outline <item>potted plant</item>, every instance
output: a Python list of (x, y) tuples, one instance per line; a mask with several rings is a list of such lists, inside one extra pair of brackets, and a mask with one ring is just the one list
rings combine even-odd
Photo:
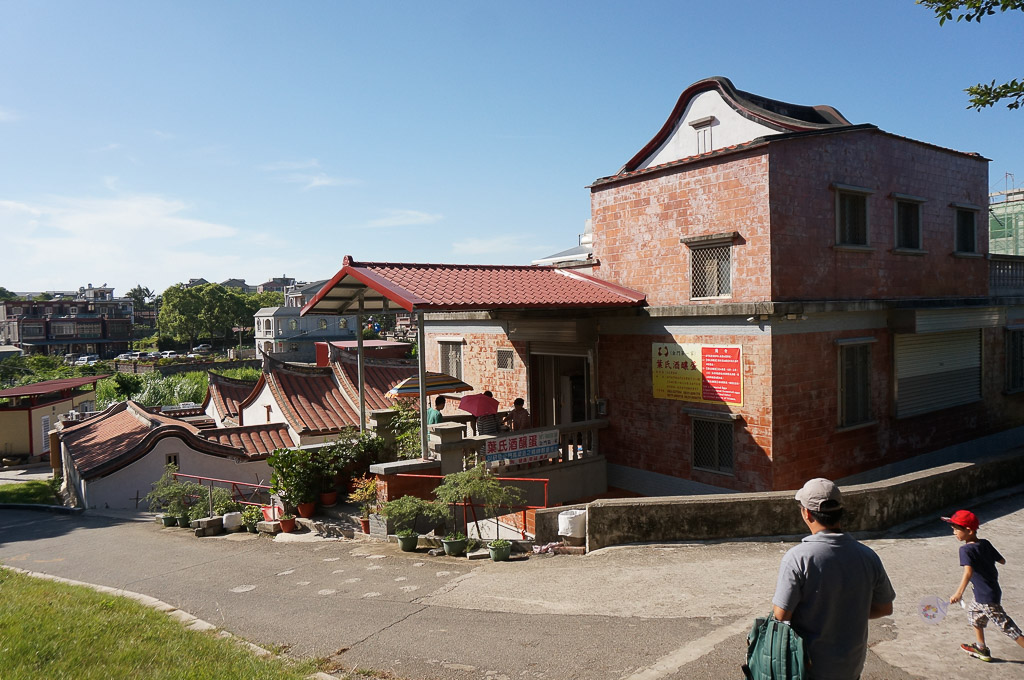
[(260, 507), (255, 505), (247, 505), (242, 512), (242, 520), (243, 524), (250, 533), (257, 533), (257, 525), (262, 519), (263, 515)]
[(381, 507), (381, 514), (393, 521), (396, 528), (396, 536), (403, 551), (415, 551), (418, 539), (418, 534), (415, 530), (416, 522), (420, 516), (437, 519), (443, 518), (445, 510), (433, 502), (410, 495), (406, 495), (384, 503)]
[(321, 485), (320, 478), (321, 472), (310, 451), (302, 449), (277, 449), (266, 459), (272, 468), (271, 485), (272, 492), (279, 495), (286, 504), (297, 508), (300, 516), (311, 517), (315, 509), (314, 501)]
[(498, 478), (488, 473), (482, 462), (471, 469), (447, 475), (434, 492), (437, 502), (445, 507), (448, 517), (454, 516), (454, 507), (463, 503), (467, 508), (467, 512), (472, 512), (477, 537), (482, 536), (475, 508), (482, 505), (488, 516), (494, 516), (497, 525), (497, 510), (501, 508), (509, 508), (522, 502), (522, 492), (518, 488), (501, 484)]
[(488, 548), (491, 560), (496, 562), (501, 561), (506, 561), (510, 558), (512, 543), (505, 539), (496, 539), (488, 542)]
[(468, 541), (466, 535), (461, 532), (455, 532), (447, 534), (442, 541), (443, 547), (446, 555), (451, 556), (459, 556), (465, 553)]
[(281, 531), (285, 533), (289, 533), (295, 530), (296, 522), (295, 515), (286, 513), (281, 516), (279, 520)]
[(353, 480), (353, 489), (348, 498), (349, 502), (358, 503), (360, 507), (361, 514), (360, 519), (362, 533), (369, 534), (369, 515), (377, 509), (378, 501), (378, 492), (377, 477), (362, 476)]

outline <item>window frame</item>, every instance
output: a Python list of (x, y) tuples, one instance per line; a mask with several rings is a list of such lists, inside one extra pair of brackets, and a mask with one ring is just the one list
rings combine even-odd
[[(953, 208), (953, 252), (955, 255), (970, 256), (981, 256), (978, 247), (978, 215), (980, 211), (980, 207), (972, 204), (953, 203), (949, 206)], [(961, 215), (970, 215), (972, 219), (971, 250), (964, 250), (960, 248), (961, 242), (961, 224), (960, 219)]]
[[(515, 350), (511, 348), (496, 348), (495, 354), (496, 360), (496, 370), (503, 371), (507, 371), (514, 370), (515, 366)], [(503, 365), (502, 358), (503, 354), (508, 357), (507, 366)]]
[[(837, 349), (837, 415), (836, 419), (837, 429), (842, 430), (854, 429), (875, 424), (878, 420), (874, 417), (872, 397), (872, 358), (871, 345), (877, 343), (877, 338), (872, 337), (843, 338), (836, 341)], [(850, 376), (848, 375), (846, 358), (850, 352), (866, 350), (866, 355), (863, 359), (863, 365), (858, 367), (864, 379), (864, 384), (859, 386), (861, 393), (860, 399), (865, 403), (856, 410), (863, 412), (859, 420), (854, 420), (851, 416), (848, 406), (850, 402), (848, 386)]]
[[(923, 206), (927, 199), (919, 197), (895, 192), (889, 195), (893, 202), (893, 238), (894, 252), (900, 253), (919, 254), (924, 252), (923, 233)], [(900, 218), (900, 208), (907, 205), (916, 207), (916, 234), (917, 246), (901, 244), (902, 224)]]
[[(832, 183), (831, 188), (834, 192), (834, 224), (835, 230), (834, 239), (834, 246), (842, 249), (859, 250), (872, 249), (871, 226), (871, 205), (870, 198), (876, 191), (872, 189), (846, 184)], [(864, 242), (860, 243), (843, 240), (843, 218), (842, 201), (844, 197), (857, 197), (863, 201), (863, 220)]]
[[(711, 473), (731, 476), (735, 476), (736, 466), (736, 438), (735, 425), (733, 419), (691, 416), (690, 440), (691, 462), (691, 469)], [(705, 425), (713, 428), (714, 455), (717, 465), (716, 467), (709, 467), (698, 464), (698, 424)], [(722, 466), (722, 453), (720, 449), (721, 441), (720, 437), (722, 428), (728, 428), (730, 448), (729, 453), (729, 467)]]
[[(681, 238), (680, 242), (689, 249), (689, 300), (705, 300), (728, 299), (733, 296), (732, 283), (734, 279), (733, 272), (734, 262), (733, 253), (735, 242), (739, 235), (737, 231)], [(723, 250), (727, 259), (727, 266), (723, 269), (720, 262), (715, 268), (717, 289), (719, 293), (715, 295), (698, 295), (696, 287), (697, 276), (695, 267), (699, 254), (712, 250)], [(723, 288), (722, 273), (725, 274), (724, 286), (728, 289), (725, 293), (720, 292)]]
[[(438, 369), (440, 373), (444, 373), (452, 376), (463, 381), (464, 365), (464, 361), (462, 349), (465, 341), (454, 339), (438, 339)], [(457, 348), (458, 360), (457, 372), (451, 372), (450, 366), (446, 366), (446, 356), (445, 351), (451, 351), (453, 348)]]

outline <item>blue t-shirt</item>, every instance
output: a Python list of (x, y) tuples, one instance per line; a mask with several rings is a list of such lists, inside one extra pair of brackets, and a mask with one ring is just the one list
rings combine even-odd
[(893, 602), (895, 593), (879, 557), (876, 553), (846, 534), (824, 531), (804, 538), (801, 544), (789, 550), (781, 561), (773, 604), (792, 613), (791, 627), (803, 638), (811, 664), (810, 677), (821, 680), (854, 680), (860, 676), (866, 658), (869, 614), (872, 605)]
[(971, 581), (973, 588), (975, 601), (980, 604), (1001, 604), (1001, 589), (998, 583), (998, 572), (996, 566), (996, 562), (1004, 559), (996, 549), (984, 538), (971, 543), (966, 543), (959, 548), (960, 566), (971, 566), (973, 570)]

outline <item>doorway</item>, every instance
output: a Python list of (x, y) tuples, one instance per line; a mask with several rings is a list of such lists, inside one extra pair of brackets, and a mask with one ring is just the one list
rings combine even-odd
[(590, 378), (589, 361), (586, 356), (576, 356), (541, 354), (532, 354), (530, 364), (530, 405), (534, 428), (561, 425), (587, 420), (592, 417), (590, 413)]

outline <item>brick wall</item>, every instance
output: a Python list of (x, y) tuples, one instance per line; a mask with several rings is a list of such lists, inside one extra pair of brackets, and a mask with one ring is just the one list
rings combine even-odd
[[(525, 408), (530, 409), (527, 378), (528, 356), (525, 343), (512, 343), (505, 334), (460, 332), (465, 341), (462, 345), (463, 381), (473, 386), (475, 392), (491, 391), (503, 410), (511, 409), (513, 400), (521, 396), (527, 403)], [(426, 364), (429, 371), (438, 371), (440, 366), (438, 337), (451, 336), (451, 333), (432, 333), (426, 332), (427, 344)], [(497, 352), (498, 348), (514, 350), (513, 366), (511, 370), (497, 368)], [(452, 406), (448, 406), (445, 413), (461, 413)]]
[[(609, 462), (731, 489), (749, 491), (772, 489), (771, 348), (769, 339), (723, 335), (602, 335), (599, 344), (600, 397), (608, 398), (610, 426), (600, 433), (601, 452)], [(730, 407), (718, 404), (701, 404), (653, 397), (651, 354), (651, 344), (659, 342), (742, 345), (744, 402), (742, 406)], [(735, 422), (734, 457), (735, 475), (727, 475), (692, 468), (691, 416), (683, 412), (684, 406), (712, 411), (740, 413), (741, 418)]]
[[(680, 238), (736, 231), (741, 235), (732, 251), (732, 301), (762, 301), (770, 298), (770, 265), (768, 189), (768, 156), (761, 151), (730, 156), (716, 162), (695, 163), (673, 172), (657, 173), (617, 185), (593, 188), (591, 198), (594, 256), (600, 263), (594, 274), (600, 278), (645, 292), (651, 307), (690, 303), (690, 251)], [(699, 304), (716, 304), (712, 299)]]
[[(862, 130), (840, 134), (800, 137), (770, 144), (770, 158), (772, 296), (773, 300), (878, 299), (987, 295), (988, 263), (982, 258), (953, 257), (955, 212), (950, 203), (968, 203), (983, 207), (977, 218), (978, 252), (987, 252), (987, 199), (988, 161), (871, 130)], [(869, 252), (836, 250), (835, 192), (829, 188), (833, 182), (875, 190), (868, 198)], [(894, 192), (923, 198), (921, 226), (923, 254), (894, 254)]]

